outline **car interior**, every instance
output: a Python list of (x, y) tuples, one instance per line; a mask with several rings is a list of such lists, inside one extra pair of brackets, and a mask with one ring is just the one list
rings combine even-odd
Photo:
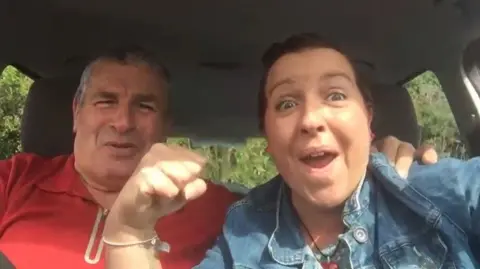
[(373, 81), (372, 92), (375, 103), (374, 131), (377, 138), (392, 135), (417, 146), (422, 138), (412, 101), (404, 86), (407, 81), (426, 70), (434, 71), (443, 87), (461, 134), (467, 139), (471, 156), (480, 156), (480, 97), (480, 69), (476, 66), (480, 59), (480, 15), (480, 2), (472, 0), (375, 0), (353, 1), (340, 0), (258, 1), (184, 1), (72, 0), (0, 0), (0, 18), (4, 35), (10, 39), (0, 41), (0, 68), (11, 64), (35, 80), (28, 94), (22, 122), (22, 150), (48, 156), (70, 153), (72, 149), (72, 100), (82, 71), (91, 55), (126, 44), (140, 45), (153, 51), (172, 73), (172, 111), (174, 116), (173, 137), (190, 137), (195, 143), (244, 143), (246, 138), (261, 136), (256, 117), (256, 94), (262, 71), (260, 58), (264, 50), (273, 42), (282, 40), (294, 33), (315, 32), (341, 43), (354, 61), (359, 71)]

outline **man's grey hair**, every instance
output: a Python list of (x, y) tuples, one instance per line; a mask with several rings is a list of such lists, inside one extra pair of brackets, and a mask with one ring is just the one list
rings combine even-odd
[(89, 83), (92, 73), (93, 66), (100, 61), (107, 60), (118, 62), (122, 64), (145, 64), (158, 74), (159, 78), (165, 82), (165, 86), (168, 88), (171, 79), (170, 74), (166, 67), (157, 60), (153, 54), (140, 47), (135, 46), (129, 47), (112, 50), (97, 57), (90, 61), (82, 73), (80, 80), (80, 82), (75, 94), (74, 101), (78, 104), (83, 104), (84, 95)]

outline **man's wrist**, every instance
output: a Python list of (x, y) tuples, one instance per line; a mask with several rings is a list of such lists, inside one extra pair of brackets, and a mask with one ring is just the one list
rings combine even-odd
[(115, 230), (114, 231), (110, 230), (105, 230), (103, 236), (104, 240), (108, 245), (108, 242), (113, 242), (109, 245), (117, 244), (120, 245), (124, 244), (124, 245), (146, 242), (153, 239), (158, 237), (155, 230), (140, 230), (142, 231), (131, 229), (127, 227), (126, 228)]
[(144, 241), (152, 238), (157, 236), (154, 225), (140, 229), (121, 224), (115, 216), (110, 215), (107, 219), (104, 229), (103, 236), (107, 240), (121, 243), (122, 242), (126, 243), (136, 241)]
[[(108, 247), (119, 248), (132, 247), (136, 246), (154, 250), (157, 254), (159, 252), (163, 252), (170, 253), (170, 245), (166, 242), (162, 241), (158, 236), (155, 231), (151, 232), (139, 232), (141, 231), (127, 232), (123, 230), (113, 233), (109, 232), (104, 234), (102, 240)], [(111, 236), (106, 238), (105, 234), (109, 234)]]

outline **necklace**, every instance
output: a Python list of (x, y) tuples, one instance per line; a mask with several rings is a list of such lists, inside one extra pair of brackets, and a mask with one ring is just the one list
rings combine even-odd
[[(335, 254), (336, 250), (338, 244), (331, 245), (327, 247), (328, 253), (326, 253), (320, 249), (316, 243), (314, 238), (310, 231), (302, 220), (299, 218), (301, 223), (303, 227), (310, 239), (315, 249), (314, 251), (318, 253), (320, 256), (319, 258), (316, 254), (315, 257), (320, 264), (321, 264), (324, 269), (338, 269), (339, 267), (337, 263), (333, 261), (331, 261), (331, 257)], [(326, 260), (327, 261), (323, 261), (324, 256)]]

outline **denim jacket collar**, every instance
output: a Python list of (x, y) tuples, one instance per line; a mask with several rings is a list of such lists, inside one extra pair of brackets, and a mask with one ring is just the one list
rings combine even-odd
[[(272, 258), (278, 263), (287, 266), (302, 264), (307, 256), (314, 256), (311, 250), (306, 244), (300, 229), (300, 220), (291, 202), (289, 195), (289, 188), (284, 182), (280, 175), (272, 180), (281, 180), (280, 187), (277, 194), (276, 202), (275, 215), (276, 219), (275, 224), (275, 228), (269, 239), (268, 246), (268, 250)], [(361, 214), (362, 210), (368, 206), (368, 195), (362, 195), (362, 188), (365, 177), (363, 177), (355, 191), (345, 205), (343, 213), (344, 222), (348, 227), (350, 223), (354, 222)]]
[(348, 200), (346, 201), (343, 212), (343, 221), (346, 226), (349, 227), (355, 222), (356, 222), (365, 210), (364, 209), (368, 207), (370, 200), (369, 201), (370, 196), (365, 188), (363, 188), (365, 181), (367, 177), (367, 172), (361, 179), (356, 189)]
[(278, 193), (276, 201), (275, 218), (276, 216), (275, 228), (269, 240), (268, 249), (273, 259), (278, 263), (286, 266), (300, 264), (304, 262), (304, 256), (306, 248), (305, 242), (299, 228), (299, 219), (292, 205), (288, 196), (288, 188), (282, 180)]

